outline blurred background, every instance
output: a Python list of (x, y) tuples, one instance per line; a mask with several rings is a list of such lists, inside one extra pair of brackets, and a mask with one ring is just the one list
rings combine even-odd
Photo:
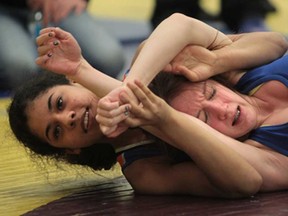
[[(153, 12), (155, 4), (155, 0), (141, 0), (137, 1), (129, 0), (104, 0), (92, 0), (89, 8), (90, 12), (97, 16), (108, 18), (131, 20), (149, 21)], [(267, 15), (267, 22), (268, 26), (270, 26), (272, 30), (281, 32), (288, 33), (288, 26), (287, 22), (288, 18), (288, 3), (284, 0), (270, 0), (271, 3), (276, 6), (278, 12)], [(209, 12), (215, 15), (215, 14), (219, 13), (220, 7), (220, 0), (200, 0), (199, 3)]]
[[(44, 165), (38, 159), (31, 160), (23, 148), (14, 139), (8, 127), (8, 122), (6, 110), (10, 100), (8, 95), (4, 95), (0, 100), (0, 150), (1, 154), (0, 159), (0, 215), (19, 215), (59, 198), (102, 182), (122, 175), (118, 165), (112, 171), (94, 172), (77, 167), (69, 168), (62, 164), (54, 164)], [(156, 4), (154, 0), (91, 0), (88, 10), (91, 14), (97, 18), (103, 27), (120, 41), (125, 54), (125, 64), (122, 69), (123, 73), (128, 67), (134, 52), (139, 43), (148, 36), (153, 28), (150, 21), (154, 11)], [(276, 12), (270, 13), (264, 19), (266, 27), (270, 30), (288, 34), (288, 1), (282, 0), (270, 0), (276, 8)], [(200, 5), (210, 16), (205, 18), (209, 22), (221, 28), (227, 29), (215, 18), (220, 10), (220, 0), (201, 0)]]

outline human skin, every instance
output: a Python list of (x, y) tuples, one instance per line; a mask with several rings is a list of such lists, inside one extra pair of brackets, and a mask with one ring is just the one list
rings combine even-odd
[(43, 26), (47, 26), (49, 23), (53, 23), (57, 24), (57, 23), (61, 22), (62, 19), (66, 18), (69, 14), (70, 13), (74, 11), (76, 14), (80, 14), (87, 9), (87, 1), (85, 0), (56, 0), (52, 1), (48, 0), (29, 0), (27, 1), (29, 8), (33, 11), (41, 10), (43, 14)]
[(28, 127), (42, 140), (55, 147), (73, 149), (85, 147), (92, 145), (103, 136), (95, 119), (97, 104), (99, 99), (89, 90), (78, 85), (72, 85), (55, 86), (39, 96), (32, 102), (30, 103), (26, 110), (28, 121)]
[[(252, 144), (246, 145), (240, 142), (215, 131), (198, 119), (183, 115), (173, 110), (175, 114), (166, 128), (161, 128), (162, 132), (156, 127), (148, 128), (147, 130), (190, 155), (194, 162), (183, 163), (175, 165), (167, 163), (168, 158), (155, 158), (148, 160), (140, 160), (135, 162), (124, 171), (126, 177), (136, 191), (149, 194), (186, 193), (196, 195), (228, 197), (235, 197), (251, 195), (259, 191), (270, 191), (287, 187), (285, 172), (286, 157), (280, 155), (275, 152), (264, 151), (260, 148), (255, 148)], [(115, 81), (102, 76), (100, 72), (90, 67), (81, 56), (79, 49), (75, 54), (73, 46), (66, 46), (74, 43), (69, 34), (53, 28), (44, 30), (37, 42), (39, 46), (39, 56), (37, 63), (50, 70), (67, 75), (71, 79), (80, 83), (101, 97), (116, 87), (121, 85), (121, 82)], [(225, 70), (222, 63), (217, 68), (222, 68), (224, 73), (230, 67), (241, 62), (243, 67), (245, 58), (250, 59), (253, 52), (259, 59), (255, 58), (255, 64), (262, 62), (268, 62), (284, 54), (282, 43), (275, 43), (274, 39), (257, 49), (237, 49), (237, 46), (244, 47), (240, 40), (232, 46), (226, 46), (219, 48), (217, 57), (221, 56), (220, 50), (226, 50), (230, 55), (223, 54), (223, 59), (232, 58), (237, 52), (232, 52), (233, 48), (239, 51), (242, 57), (236, 61), (228, 61), (228, 65)], [(151, 50), (148, 57), (148, 48), (143, 49), (144, 54), (140, 55), (133, 65), (138, 64), (141, 58), (144, 62), (146, 55), (149, 63), (144, 67), (144, 71), (134, 65), (134, 69), (144, 73), (151, 63), (152, 74), (169, 63), (172, 57), (164, 55), (159, 66), (157, 56), (152, 59), (153, 52), (152, 46), (161, 36), (174, 35), (164, 31), (159, 36), (157, 32), (145, 42), (145, 47), (150, 46)], [(116, 124), (124, 119), (125, 106), (116, 101), (106, 107), (112, 109), (106, 113), (109, 117), (120, 116), (116, 121), (110, 120), (108, 126)], [(171, 137), (171, 131), (175, 125), (179, 126), (179, 131), (173, 135), (177, 137)], [(263, 60), (259, 55), (259, 51), (269, 51), (269, 55), (265, 55)], [(174, 16), (171, 22), (181, 23), (179, 19), (184, 17)], [(167, 27), (172, 28), (167, 24), (160, 26), (157, 31)], [(260, 34), (252, 40), (259, 42)], [(182, 127), (189, 120), (190, 127)], [(215, 34), (211, 34), (211, 43), (215, 38)], [(60, 41), (58, 45), (53, 44), (55, 39)], [(187, 143), (187, 139), (196, 141), (192, 143)], [(182, 136), (185, 140), (175, 139)], [(185, 45), (187, 41), (176, 46)], [(270, 45), (275, 48), (273, 53)], [(248, 45), (248, 42), (244, 40), (244, 44)], [(175, 52), (182, 49), (178, 47)], [(141, 81), (149, 80), (147, 77)], [(271, 171), (276, 175), (271, 176)], [(179, 35), (185, 35), (182, 31)], [(271, 158), (275, 159), (271, 164)], [(277, 166), (277, 162), (283, 165)], [(234, 173), (235, 169), (240, 173)], [(217, 33), (213, 29), (212, 33)], [(156, 65), (152, 64), (153, 60)], [(244, 55), (247, 51), (248, 55)]]

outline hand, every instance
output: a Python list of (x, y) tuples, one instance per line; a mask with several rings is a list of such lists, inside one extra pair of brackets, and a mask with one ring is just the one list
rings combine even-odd
[(87, 7), (87, 1), (85, 0), (28, 0), (28, 4), (33, 11), (37, 10), (41, 10), (43, 14), (43, 25), (46, 26), (50, 23), (58, 24), (61, 20), (67, 17), (70, 13), (74, 11), (77, 14), (81, 14)]
[(39, 57), (36, 59), (36, 63), (43, 68), (53, 72), (65, 75), (75, 75), (83, 59), (81, 53), (81, 49), (74, 37), (69, 33), (64, 31), (59, 28), (49, 27), (51, 28), (46, 28), (40, 31), (40, 35), (37, 37), (36, 42), (38, 46), (38, 53)]
[(165, 125), (165, 121), (170, 117), (172, 108), (161, 98), (157, 96), (139, 81), (135, 80), (135, 83), (127, 83), (127, 85), (136, 97), (140, 103), (135, 103), (135, 100), (131, 100), (131, 99), (126, 92), (121, 92), (120, 96), (122, 103), (126, 104), (130, 103), (130, 112), (129, 117), (125, 120), (125, 124), (129, 125), (130, 127), (147, 126), (147, 125), (152, 126), (159, 128)]
[(171, 62), (171, 63), (164, 68), (164, 71), (170, 72), (176, 74), (182, 75), (193, 82), (205, 80), (216, 74), (212, 66), (215, 65), (217, 58), (216, 54), (209, 50), (203, 47), (194, 45), (189, 45), (182, 50)]
[(129, 113), (129, 108), (130, 106), (126, 104), (126, 105), (121, 103), (120, 98), (121, 93), (125, 92), (125, 94), (130, 95), (130, 99), (132, 102), (132, 100), (136, 101), (135, 97), (127, 87), (128, 86), (122, 86), (118, 88), (117, 88), (101, 99), (100, 99), (98, 103), (96, 119), (98, 122), (100, 126), (100, 128), (104, 135), (108, 136), (109, 137), (115, 137), (119, 135), (128, 129), (127, 125), (123, 124), (123, 119), (124, 121), (127, 117)]

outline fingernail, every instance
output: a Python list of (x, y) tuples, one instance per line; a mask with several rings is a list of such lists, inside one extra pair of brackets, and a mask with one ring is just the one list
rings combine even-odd
[(129, 107), (127, 106), (125, 106), (125, 110), (124, 115), (127, 116), (129, 115)]
[(59, 41), (57, 40), (56, 39), (53, 43), (54, 47), (55, 46), (59, 45)]

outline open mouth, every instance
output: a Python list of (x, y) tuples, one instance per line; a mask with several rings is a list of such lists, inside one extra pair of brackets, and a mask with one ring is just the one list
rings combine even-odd
[(87, 107), (86, 110), (84, 114), (83, 125), (84, 132), (87, 133), (88, 132), (89, 120), (89, 111)]
[(240, 116), (241, 112), (240, 108), (241, 107), (237, 106), (236, 115), (235, 113), (234, 119), (232, 123), (232, 126), (234, 126), (237, 122)]

